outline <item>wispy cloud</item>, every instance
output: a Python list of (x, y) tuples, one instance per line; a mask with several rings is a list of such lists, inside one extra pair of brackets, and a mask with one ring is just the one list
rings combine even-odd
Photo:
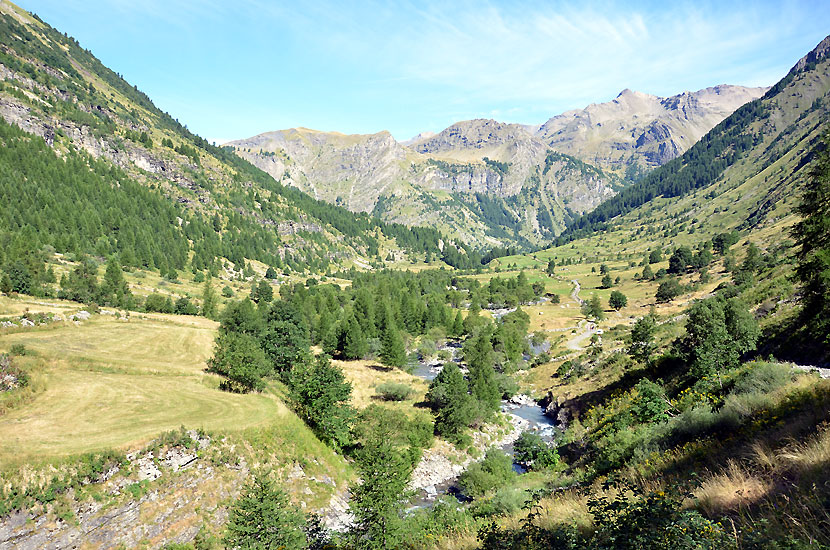
[(47, 11), (51, 24), (74, 33), (120, 72), (133, 78), (174, 114), (203, 134), (241, 137), (285, 126), (302, 125), (359, 133), (388, 129), (401, 138), (425, 130), (438, 130), (460, 118), (491, 116), (517, 122), (538, 123), (564, 110), (610, 99), (625, 87), (663, 96), (720, 83), (770, 85), (829, 31), (830, 3), (811, 0), (774, 0), (742, 2), (638, 0), (634, 2), (590, 1), (402, 0), (398, 2), (318, 0), (310, 3), (279, 0), (19, 0), (27, 8)]

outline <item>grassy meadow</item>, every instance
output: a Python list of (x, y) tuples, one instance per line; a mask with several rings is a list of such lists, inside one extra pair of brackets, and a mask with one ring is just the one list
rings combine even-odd
[[(6, 329), (0, 336), (0, 351), (8, 351), (14, 345), (24, 345), (28, 355), (18, 358), (33, 375), (32, 392), (26, 401), (0, 416), (0, 439), (6, 443), (0, 449), (0, 468), (11, 464), (44, 460), (93, 451), (136, 447), (165, 431), (184, 426), (209, 430), (234, 431), (272, 424), (289, 416), (297, 420), (277, 396), (269, 392), (253, 395), (232, 394), (218, 390), (219, 377), (205, 372), (206, 360), (210, 357), (217, 323), (200, 317), (142, 314), (133, 313), (128, 321), (101, 314), (77, 325), (72, 322), (59, 322), (27, 329)], [(3, 311), (16, 310), (26, 306), (27, 301), (4, 299), (0, 303)]]

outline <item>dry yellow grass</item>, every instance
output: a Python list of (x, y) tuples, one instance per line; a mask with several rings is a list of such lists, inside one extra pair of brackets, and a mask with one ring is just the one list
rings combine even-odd
[(413, 403), (422, 402), (429, 385), (422, 379), (396, 368), (392, 368), (381, 365), (378, 361), (368, 361), (364, 360), (352, 361), (344, 361), (332, 360), (333, 364), (342, 368), (345, 375), (352, 384), (352, 404), (357, 408), (361, 409), (378, 402), (375, 388), (380, 384), (386, 382), (406, 383), (416, 391), (412, 397), (404, 401), (398, 402), (384, 402), (389, 406), (397, 408), (408, 413), (413, 411)]
[(215, 323), (202, 318), (155, 315), (144, 318), (134, 315), (128, 322), (105, 316), (96, 317), (78, 326), (72, 323), (57, 323), (44, 327), (0, 335), (0, 350), (6, 350), (13, 344), (23, 344), (38, 355), (25, 361), (39, 362), (38, 385), (42, 389), (26, 402), (0, 417), (0, 467), (15, 463), (48, 459), (91, 451), (140, 445), (161, 433), (182, 426), (215, 430), (236, 430), (269, 424), (291, 413), (277, 397), (269, 393), (248, 395), (229, 394), (218, 389), (219, 377), (204, 372), (206, 360), (212, 352)]
[(767, 494), (771, 487), (768, 481), (760, 477), (752, 475), (735, 462), (729, 461), (725, 469), (721, 472), (706, 479), (698, 489), (693, 492), (700, 506), (710, 515), (719, 514), (729, 511), (735, 511), (754, 503)]

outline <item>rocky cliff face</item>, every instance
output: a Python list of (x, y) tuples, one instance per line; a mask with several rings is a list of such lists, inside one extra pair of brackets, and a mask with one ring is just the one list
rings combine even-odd
[(405, 171), (407, 151), (387, 131), (366, 135), (348, 135), (315, 131), (303, 128), (271, 132), (228, 143), (242, 156), (277, 179), (298, 187), (320, 199), (342, 205), (353, 211), (371, 212), (382, 193), (402, 177)]
[(576, 156), (599, 167), (624, 173), (627, 169), (634, 172), (648, 170), (679, 156), (722, 120), (743, 104), (763, 95), (768, 88), (751, 88), (740, 86), (721, 85), (664, 98), (625, 89), (611, 102), (590, 105), (584, 109), (569, 111), (548, 120), (534, 134), (555, 150)]

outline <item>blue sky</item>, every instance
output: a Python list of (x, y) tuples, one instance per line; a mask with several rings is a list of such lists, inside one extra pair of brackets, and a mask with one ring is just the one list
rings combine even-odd
[(771, 85), (830, 32), (830, 2), (824, 0), (753, 2), (456, 2), (427, 0), (415, 2), (278, 2), (255, 0), (17, 0), (20, 5), (71, 36), (195, 132), (211, 140), (224, 141), (295, 126), (362, 134), (388, 129), (397, 139), (407, 139), (422, 131), (438, 131), (458, 120), (482, 117), (536, 125), (563, 111), (613, 99), (624, 87), (663, 96), (718, 84)]

